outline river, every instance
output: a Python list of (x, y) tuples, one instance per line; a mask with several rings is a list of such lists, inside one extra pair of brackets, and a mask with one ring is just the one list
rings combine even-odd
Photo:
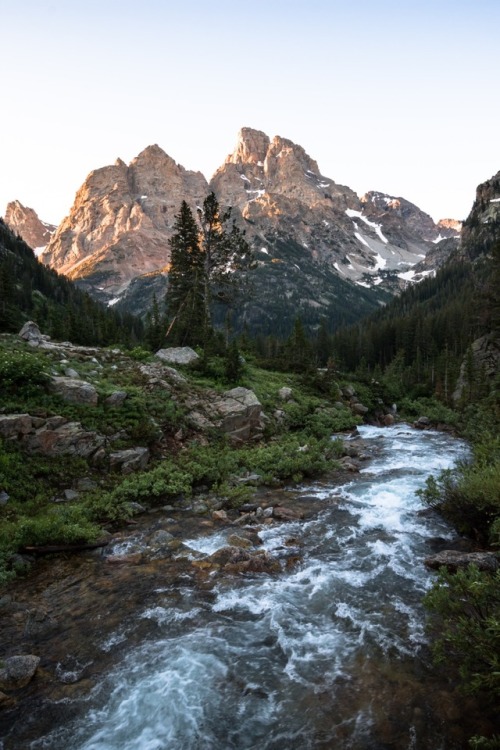
[[(101, 678), (81, 704), (76, 717), (30, 742), (30, 750), (246, 750), (295, 750), (349, 748), (356, 750), (413, 749), (436, 750), (463, 747), (461, 708), (451, 687), (430, 667), (422, 597), (434, 578), (423, 565), (424, 556), (456, 539), (454, 533), (436, 514), (425, 511), (416, 491), (424, 485), (426, 477), (454, 464), (466, 451), (465, 444), (442, 432), (418, 431), (402, 424), (391, 428), (362, 427), (359, 431), (373, 458), (342, 487), (313, 483), (299, 487), (305, 503), (309, 497), (321, 509), (305, 520), (271, 525), (258, 531), (263, 547), (274, 555), (291, 541), (301, 549), (300, 563), (276, 575), (226, 576), (212, 586), (198, 587), (186, 576), (164, 586), (159, 578), (146, 606), (129, 616), (149, 624), (145, 639), (122, 651), (118, 662)], [(184, 542), (192, 557), (200, 561), (226, 543), (225, 531), (209, 529)], [(126, 637), (119, 627), (100, 647), (111, 651)]]

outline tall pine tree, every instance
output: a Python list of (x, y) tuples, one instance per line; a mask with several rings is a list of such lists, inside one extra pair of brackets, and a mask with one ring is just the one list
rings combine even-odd
[(175, 345), (195, 345), (203, 343), (205, 335), (205, 287), (203, 253), (201, 248), (199, 228), (188, 204), (184, 200), (174, 223), (175, 232), (169, 242), (171, 250), (170, 267), (168, 276), (167, 305), (167, 313), (171, 321), (167, 333), (168, 342)]
[(199, 209), (199, 226), (187, 204), (184, 200), (174, 226), (175, 232), (170, 241), (171, 255), (167, 295), (167, 310), (171, 321), (167, 334), (168, 343), (187, 345), (203, 344), (205, 348), (212, 338), (212, 309), (214, 304), (232, 305), (245, 282), (245, 277), (241, 272), (251, 267), (252, 253), (243, 233), (234, 223), (230, 224), (231, 210), (221, 211), (216, 195), (212, 192), (203, 202), (203, 209)]

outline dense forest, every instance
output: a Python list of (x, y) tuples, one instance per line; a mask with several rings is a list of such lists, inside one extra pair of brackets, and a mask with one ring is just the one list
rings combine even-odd
[(34, 319), (45, 334), (60, 340), (68, 339), (75, 343), (86, 345), (135, 344), (143, 338), (143, 323), (132, 315), (122, 315), (98, 303), (67, 279), (39, 263), (32, 250), (19, 236), (14, 235), (0, 218), (0, 332), (17, 332), (28, 318)]

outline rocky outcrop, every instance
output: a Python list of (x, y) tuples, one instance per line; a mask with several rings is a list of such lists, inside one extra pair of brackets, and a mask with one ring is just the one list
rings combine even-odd
[(445, 550), (441, 552), (426, 558), (424, 562), (427, 567), (434, 570), (445, 568), (450, 572), (454, 573), (461, 569), (464, 569), (473, 564), (481, 571), (494, 572), (500, 567), (499, 561), (495, 554), (488, 552), (464, 552), (452, 550)]
[(228, 436), (233, 443), (245, 442), (262, 437), (264, 426), (264, 418), (262, 406), (253, 391), (239, 387), (228, 391), (208, 406), (208, 410), (220, 427)]
[(95, 406), (98, 401), (98, 395), (94, 386), (87, 382), (76, 378), (57, 376), (53, 376), (50, 381), (49, 387), (52, 392), (67, 402), (81, 404), (85, 404)]
[(470, 213), (463, 225), (459, 253), (459, 257), (466, 260), (473, 260), (482, 255), (490, 253), (498, 237), (498, 229), (500, 225), (500, 171), (492, 177), (477, 187), (475, 200)]
[(22, 327), (18, 334), (20, 338), (30, 343), (40, 344), (46, 337), (42, 334), (39, 327), (37, 323), (33, 321), (27, 321)]
[(145, 447), (137, 447), (123, 450), (111, 453), (109, 457), (110, 467), (112, 469), (119, 469), (123, 474), (127, 474), (145, 469), (149, 461), (150, 455), (149, 450)]
[(221, 394), (210, 392), (206, 393), (203, 398), (192, 396), (188, 397), (185, 403), (189, 410), (187, 421), (196, 431), (208, 432), (214, 428), (223, 431), (233, 443), (238, 444), (262, 438), (266, 418), (262, 406), (253, 391), (242, 387), (238, 387)]
[[(466, 397), (469, 388), (474, 389), (477, 381), (484, 379), (492, 382), (500, 370), (500, 336), (493, 332), (477, 339), (472, 343), (469, 353), (463, 360), (455, 389), (452, 396), (453, 400), (456, 404)], [(472, 378), (472, 382), (468, 381)]]
[(88, 458), (97, 452), (105, 443), (105, 438), (94, 431), (85, 430), (79, 422), (71, 422), (60, 416), (45, 418), (35, 417), (28, 414), (0, 414), (0, 437), (6, 440), (18, 442), (23, 449), (30, 453), (36, 453), (49, 457), (54, 457), (64, 455), (73, 455)]
[(23, 206), (18, 200), (8, 203), (5, 214), (5, 222), (10, 229), (15, 233), (21, 236), (24, 241), (32, 248), (37, 255), (45, 249), (56, 229), (54, 225), (41, 221), (34, 209)]

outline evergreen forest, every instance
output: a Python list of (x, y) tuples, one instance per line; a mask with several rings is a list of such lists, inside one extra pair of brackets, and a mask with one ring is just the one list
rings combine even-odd
[[(455, 470), (431, 479), (422, 495), (428, 506), (440, 513), (478, 548), (498, 554), (500, 536), (500, 379), (497, 360), (482, 356), (485, 350), (498, 352), (500, 345), (500, 233), (495, 222), (485, 227), (474, 210), (465, 227), (466, 242), (434, 276), (412, 286), (357, 323), (351, 309), (334, 320), (328, 316), (277, 320), (273, 328), (254, 330), (248, 320), (233, 330), (239, 307), (252, 291), (253, 256), (244, 236), (211, 193), (196, 218), (184, 202), (176, 218), (166, 299), (155, 299), (146, 321), (104, 307), (68, 280), (40, 264), (31, 249), (0, 220), (0, 334), (15, 334), (29, 318), (53, 339), (100, 347), (122, 346), (135, 360), (150, 364), (151, 353), (165, 347), (190, 345), (202, 355), (191, 376), (196, 386), (220, 389), (242, 385), (254, 388), (266, 407), (277, 409), (269, 394), (285, 372), (297, 391), (297, 403), (282, 408), (286, 427), (268, 426), (267, 446), (236, 452), (223, 443), (206, 447), (176, 444), (186, 426), (179, 404), (169, 398), (163, 404), (154, 392), (142, 390), (141, 376), (120, 374), (132, 395), (121, 413), (105, 405), (93, 412), (72, 406), (67, 415), (120, 440), (126, 449), (143, 439), (153, 452), (157, 449), (159, 424), (166, 435), (161, 447), (172, 446), (172, 455), (131, 479), (106, 478), (105, 490), (93, 495), (88, 509), (80, 504), (72, 521), (70, 506), (56, 524), (50, 513), (37, 521), (49, 476), (59, 482), (64, 473), (82, 471), (79, 462), (55, 462), (51, 470), (36, 458), (24, 468), (40, 488), (33, 508), (23, 485), (29, 519), (7, 508), (10, 538), (0, 542), (0, 556), (6, 581), (13, 573), (13, 539), (39, 543), (93, 540), (103, 520), (116, 524), (129, 518), (128, 502), (157, 494), (173, 502), (182, 493), (194, 493), (197, 483), (210, 482), (235, 505), (248, 498), (242, 490), (228, 489), (229, 472), (256, 464), (267, 477), (279, 465), (279, 480), (292, 481), (328, 468), (339, 455), (329, 436), (335, 431), (354, 428), (360, 419), (343, 408), (333, 409), (345, 384), (354, 382), (368, 408), (368, 419), (377, 420), (377, 403), (397, 404), (398, 418), (411, 422), (424, 413), (433, 426), (453, 431), (470, 441), (472, 456)], [(454, 575), (443, 570), (427, 598), (437, 663), (454, 664), (465, 691), (482, 695), (490, 708), (500, 696), (500, 574), (471, 567)], [(56, 414), (57, 404), (45, 391), (47, 376), (39, 356), (17, 352), (14, 359), (25, 368), (21, 373), (11, 362), (8, 336), (3, 336), (0, 366), (4, 389), (3, 411), (31, 409), (38, 399), (46, 414)], [(0, 446), (0, 484), (16, 487), (22, 458), (6, 445)], [(500, 739), (479, 736), (470, 740), (472, 748), (496, 748)], [(103, 398), (110, 396), (110, 383), (120, 365), (114, 364), (101, 384)], [(296, 454), (306, 442), (310, 453)]]

